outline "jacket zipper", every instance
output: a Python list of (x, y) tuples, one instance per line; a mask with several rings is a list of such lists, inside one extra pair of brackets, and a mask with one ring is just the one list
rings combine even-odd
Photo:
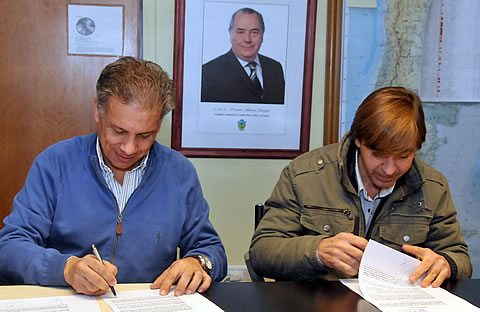
[(349, 209), (333, 208), (328, 208), (312, 205), (304, 205), (304, 208), (311, 208), (323, 210), (328, 211), (332, 211), (336, 212), (343, 213), (347, 216), (349, 220), (352, 220), (353, 218), (351, 214), (353, 212)]
[(118, 214), (116, 231), (115, 235), (115, 239), (114, 248), (112, 254), (112, 259), (111, 263), (113, 264), (115, 258), (117, 246), (119, 238), (122, 233), (122, 223), (123, 211), (125, 211), (126, 207), (127, 207), (130, 200), (141, 186), (142, 186), (146, 177), (148, 170), (151, 166), (147, 166), (145, 170), (144, 177), (141, 182), (130, 196), (125, 205), (124, 209), (121, 213), (117, 201), (117, 208)]
[[(115, 201), (117, 205), (117, 209), (118, 213), (116, 230), (115, 235), (115, 241), (113, 250), (112, 255), (111, 263), (113, 264), (115, 258), (117, 246), (119, 238), (122, 233), (122, 222), (123, 212), (126, 208), (130, 199), (134, 194), (137, 191), (135, 190), (125, 204), (124, 210), (121, 213), (120, 210), (117, 200), (115, 198)], [(138, 189), (143, 182), (143, 179), (142, 182), (137, 188)], [(115, 197), (113, 193), (113, 192), (110, 191), (114, 197)]]
[[(117, 223), (115, 235), (115, 241), (113, 250), (112, 255), (111, 262), (113, 265), (115, 257), (119, 238), (119, 237), (122, 233), (122, 222), (123, 212), (120, 212), (120, 207), (119, 209), (118, 203), (114, 194), (113, 193), (99, 175), (95, 162), (95, 157), (92, 157), (92, 164), (94, 168), (94, 170), (99, 180), (106, 188), (112, 195), (114, 197), (117, 208), (118, 215), (117, 219)], [(143, 180), (142, 181), (135, 190), (130, 196), (125, 205), (124, 209), (126, 208), (131, 198), (136, 192), (144, 182), (144, 181), (147, 176), (147, 174), (151, 165), (152, 164), (146, 166)]]
[(122, 215), (120, 212), (119, 208), (118, 203), (114, 194), (113, 193), (100, 176), (97, 169), (95, 162), (95, 157), (92, 157), (91, 159), (94, 170), (98, 179), (103, 186), (108, 190), (115, 200), (117, 211), (119, 214), (117, 218), (117, 223), (115, 240), (114, 247), (112, 255), (111, 263), (113, 264), (114, 259), (119, 236), (122, 232), (122, 228), (121, 224), (122, 220)]
[(117, 245), (119, 236), (122, 234), (122, 217), (120, 213), (117, 219), (117, 223), (115, 241), (112, 256), (111, 262), (113, 265), (116, 252)]

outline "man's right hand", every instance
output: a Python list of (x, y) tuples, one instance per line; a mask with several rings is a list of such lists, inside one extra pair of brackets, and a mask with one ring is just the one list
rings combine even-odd
[(110, 286), (115, 286), (117, 282), (115, 276), (119, 270), (115, 266), (107, 261), (103, 261), (103, 265), (94, 255), (87, 255), (81, 258), (72, 257), (66, 261), (64, 272), (64, 276), (67, 283), (71, 285), (76, 292), (81, 294), (98, 296), (107, 293)]
[(368, 241), (363, 238), (350, 233), (340, 233), (332, 237), (323, 239), (319, 244), (317, 248), (317, 253), (320, 260), (326, 267), (340, 271), (352, 276), (358, 274), (359, 267), (363, 253), (367, 245)]

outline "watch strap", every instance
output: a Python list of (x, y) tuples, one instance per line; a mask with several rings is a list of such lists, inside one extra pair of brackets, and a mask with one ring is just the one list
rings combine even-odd
[(206, 274), (210, 274), (212, 267), (212, 266), (211, 262), (207, 256), (200, 254), (191, 256), (198, 260), (204, 271), (208, 273)]

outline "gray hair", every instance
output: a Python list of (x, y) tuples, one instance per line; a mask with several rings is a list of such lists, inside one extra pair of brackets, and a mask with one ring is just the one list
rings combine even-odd
[(254, 9), (245, 7), (238, 10), (234, 13), (233, 14), (230, 21), (229, 29), (230, 31), (233, 27), (235, 16), (239, 13), (252, 14), (256, 14), (258, 18), (263, 32), (265, 31), (265, 26), (262, 14), (255, 10)]
[(173, 82), (165, 71), (160, 66), (153, 62), (139, 59), (129, 56), (123, 57), (108, 65), (103, 69), (97, 81), (96, 88), (96, 94), (98, 110), (103, 115), (105, 106), (110, 96), (117, 96), (124, 104), (129, 104), (136, 100), (141, 99), (141, 104), (147, 108), (161, 110), (160, 120), (175, 107), (175, 102)]

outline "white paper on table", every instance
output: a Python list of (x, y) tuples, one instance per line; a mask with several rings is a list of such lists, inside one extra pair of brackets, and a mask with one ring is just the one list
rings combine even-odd
[(192, 295), (175, 296), (172, 288), (168, 295), (161, 296), (158, 289), (153, 290), (149, 289), (147, 290), (143, 290), (123, 291), (117, 292), (117, 297), (115, 297), (110, 293), (103, 296), (104, 301), (107, 303), (114, 312), (123, 312), (134, 311), (139, 312), (144, 311), (153, 312), (157, 311), (162, 312), (174, 312), (187, 311), (192, 312), (203, 311), (207, 312), (224, 311), (206, 298), (198, 293), (190, 294)]
[(479, 308), (441, 288), (421, 288), (419, 280), (415, 283), (410, 283), (408, 279), (410, 275), (420, 263), (420, 261), (370, 239), (361, 261), (358, 280), (340, 280), (344, 285), (357, 293), (383, 311), (403, 311), (401, 312), (420, 311), (424, 312), (433, 311), (480, 311)]
[(71, 296), (61, 296), (37, 298), (20, 299), (0, 300), (0, 312), (9, 311), (21, 312), (23, 311), (34, 312), (39, 311), (43, 312), (47, 311), (64, 312), (83, 312), (85, 311), (100, 312), (100, 310), (95, 297), (80, 295), (75, 295)]

